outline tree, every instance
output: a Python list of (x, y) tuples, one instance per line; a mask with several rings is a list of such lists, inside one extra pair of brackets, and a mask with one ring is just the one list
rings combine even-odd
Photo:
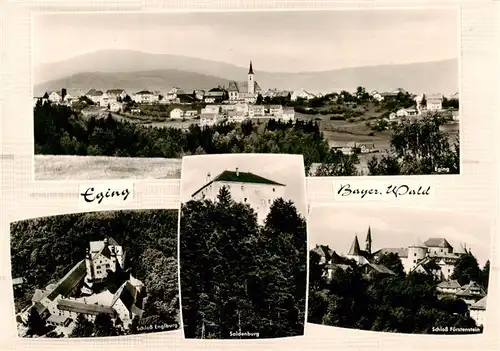
[(484, 287), (487, 292), (488, 289), (489, 282), (490, 268), (490, 262), (491, 261), (487, 260), (481, 272), (481, 279), (479, 283)]
[(456, 260), (455, 267), (450, 279), (456, 279), (460, 285), (468, 284), (472, 281), (479, 283), (481, 283), (482, 279), (481, 271), (479, 267), (478, 262), (471, 252), (467, 252), (466, 254), (461, 255), (457, 261)]
[(259, 93), (256, 100), (256, 104), (258, 105), (262, 105), (263, 101), (263, 96)]
[(83, 314), (79, 314), (76, 320), (76, 324), (71, 334), (70, 333), (70, 337), (89, 337), (94, 335), (94, 326)]
[(118, 335), (118, 332), (114, 326), (114, 324), (111, 318), (108, 314), (101, 313), (96, 316), (94, 323), (94, 330), (95, 336), (99, 337), (108, 336), (114, 336)]
[(380, 161), (373, 159), (369, 165), (370, 174), (375, 175), (390, 174), (400, 169), (400, 174), (431, 174), (440, 168), (447, 168), (450, 173), (457, 173), (459, 169), (459, 154), (458, 141), (455, 145), (451, 146), (449, 140), (448, 135), (440, 129), (445, 122), (441, 116), (437, 115), (429, 115), (420, 120), (409, 120), (398, 123), (393, 128), (393, 133), (391, 137), (391, 153)]
[(27, 321), (27, 335), (33, 336), (34, 335), (40, 336), (45, 334), (48, 330), (47, 326), (45, 322), (41, 317), (36, 308), (32, 307), (30, 310)]

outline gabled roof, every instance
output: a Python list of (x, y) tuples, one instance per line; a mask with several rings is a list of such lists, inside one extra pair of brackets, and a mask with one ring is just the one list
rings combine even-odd
[(385, 266), (380, 264), (368, 263), (363, 266), (364, 267), (368, 267), (372, 268), (375, 272), (382, 274), (396, 275), (394, 272)]
[(115, 314), (115, 310), (111, 307), (97, 304), (89, 304), (82, 302), (64, 299), (60, 299), (57, 304), (58, 309), (63, 310), (79, 313), (97, 315), (101, 313), (107, 314), (112, 316)]
[(332, 255), (335, 252), (328, 247), (329, 246), (321, 245), (317, 245), (312, 251), (316, 252), (318, 254), (328, 260)]
[(438, 284), (437, 286), (438, 288), (447, 289), (457, 289), (461, 287), (457, 280), (451, 280), (449, 281), (444, 281)]
[(124, 92), (126, 91), (123, 89), (110, 89), (105, 92), (108, 94), (118, 95)]
[(103, 94), (103, 92), (99, 90), (97, 90), (93, 88), (94, 89), (90, 89), (85, 95), (90, 96), (102, 96)]
[(473, 281), (470, 282), (470, 283), (463, 286), (457, 291), (456, 295), (459, 296), (482, 296), (480, 297), (486, 296), (486, 292), (484, 290), (480, 285)]
[(359, 256), (361, 253), (361, 251), (358, 239), (356, 235), (348, 253), (348, 255), (357, 256)]
[(424, 244), (428, 247), (433, 247), (448, 248), (453, 249), (453, 248), (446, 239), (442, 238), (431, 238), (424, 242)]
[(239, 90), (238, 83), (235, 81), (230, 81), (228, 87), (228, 89), (226, 89), (230, 92), (234, 92), (233, 91), (239, 92)]
[(221, 173), (211, 181), (205, 185), (195, 192), (192, 196), (194, 196), (206, 187), (215, 182), (219, 181), (232, 182), (236, 182), (253, 183), (275, 185), (280, 186), (284, 186), (284, 184), (278, 183), (274, 181), (268, 179), (254, 174), (250, 172), (242, 172), (228, 171), (226, 170)]
[(477, 302), (470, 306), (470, 309), (477, 310), (485, 310), (486, 308), (487, 299), (487, 295), (481, 299), (477, 301)]

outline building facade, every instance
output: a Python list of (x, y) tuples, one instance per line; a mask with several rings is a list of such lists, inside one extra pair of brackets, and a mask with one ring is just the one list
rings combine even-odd
[(286, 186), (277, 182), (265, 178), (249, 172), (241, 172), (237, 167), (235, 171), (226, 170), (212, 179), (210, 179), (210, 174), (207, 175), (207, 183), (192, 194), (192, 199), (197, 200), (207, 199), (215, 201), (222, 187), (226, 188), (230, 193), (233, 200), (250, 205), (256, 211), (258, 220), (262, 223), (265, 219), (274, 201), (279, 198), (283, 198)]

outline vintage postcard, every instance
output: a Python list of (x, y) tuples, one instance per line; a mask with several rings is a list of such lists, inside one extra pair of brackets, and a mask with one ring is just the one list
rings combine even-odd
[(460, 174), (459, 46), (458, 11), (454, 8), (409, 8), (330, 11), (252, 12), (132, 13), (62, 13), (40, 14), (33, 17), (33, 107), (36, 180), (126, 178), (180, 178), (180, 158), (185, 155), (239, 153), (287, 153), (304, 155), (304, 166), (307, 176), (401, 175)]
[(116, 336), (176, 330), (180, 328), (178, 287), (177, 236), (178, 210), (138, 210), (82, 213), (36, 218), (11, 223), (11, 245), (12, 279), (18, 336), (29, 338), (68, 338)]
[(181, 211), (179, 228), (181, 299), (183, 324), (185, 338), (210, 339), (243, 339), (276, 338), (304, 335), (305, 321), (307, 270), (306, 204), (303, 159), (301, 155), (236, 154), (232, 155), (208, 155), (183, 158), (183, 177), (181, 183)]

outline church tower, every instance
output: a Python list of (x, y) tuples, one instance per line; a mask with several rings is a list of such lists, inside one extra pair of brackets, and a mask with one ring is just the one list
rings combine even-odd
[(365, 242), (365, 245), (367, 253), (371, 254), (371, 246), (372, 242), (371, 233), (371, 227), (369, 226)]
[(255, 85), (254, 78), (254, 74), (251, 60), (250, 62), (250, 63), (247, 82), (248, 88), (248, 93), (254, 94), (255, 93), (254, 89)]

